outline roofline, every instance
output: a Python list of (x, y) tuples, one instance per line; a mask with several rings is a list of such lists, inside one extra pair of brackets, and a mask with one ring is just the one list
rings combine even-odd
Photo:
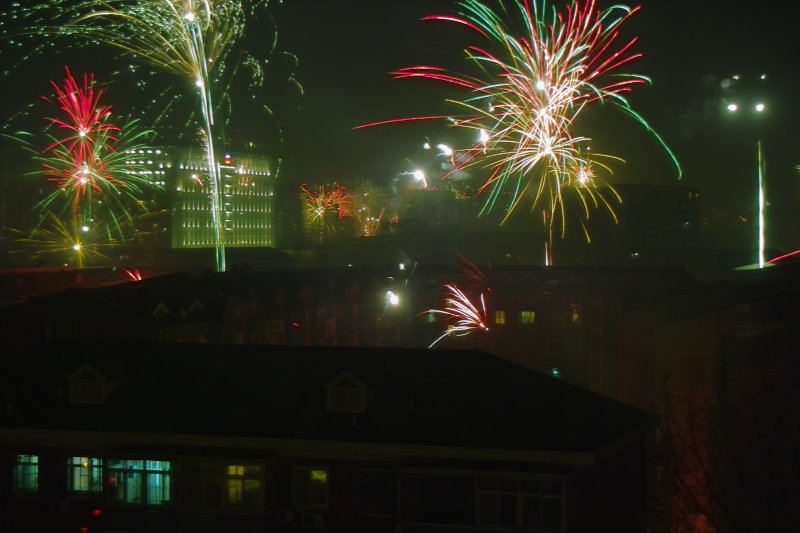
[(0, 428), (0, 446), (27, 446), (91, 448), (118, 451), (123, 445), (139, 446), (146, 445), (155, 446), (196, 448), (201, 440), (204, 447), (226, 449), (268, 450), (273, 453), (302, 457), (351, 458), (355, 455), (360, 458), (417, 457), (529, 463), (564, 464), (588, 467), (597, 463), (597, 452), (581, 452), (445, 446), (420, 444), (376, 443), (303, 439), (163, 433), (147, 433), (74, 430), (56, 430), (29, 428), (5, 428)]

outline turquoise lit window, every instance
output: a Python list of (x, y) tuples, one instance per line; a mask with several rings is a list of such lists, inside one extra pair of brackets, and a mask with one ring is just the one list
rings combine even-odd
[(99, 458), (89, 457), (74, 456), (67, 458), (67, 489), (72, 492), (91, 493), (98, 493), (102, 491), (103, 483), (103, 460)]
[(148, 460), (108, 460), (108, 474), (110, 489), (110, 496), (113, 501), (132, 504), (162, 505), (169, 502), (171, 498), (171, 465), (170, 461)]
[(15, 492), (38, 492), (39, 470), (39, 457), (36, 455), (17, 455), (15, 459), (12, 475), (12, 487)]

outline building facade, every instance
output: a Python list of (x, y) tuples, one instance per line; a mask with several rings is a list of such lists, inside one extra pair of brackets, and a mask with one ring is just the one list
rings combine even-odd
[[(212, 220), (209, 181), (207, 174), (208, 165), (203, 150), (183, 147), (164, 147), (137, 151), (129, 154), (131, 159), (151, 181), (156, 186), (143, 201), (153, 217), (147, 218), (143, 233), (150, 233), (152, 226), (156, 227), (162, 245), (175, 249), (196, 248), (211, 248), (215, 246)], [(226, 247), (243, 248), (275, 246), (273, 213), (274, 179), (271, 158), (245, 150), (221, 152), (217, 156), (217, 165), (222, 189), (223, 233)]]
[(651, 426), (651, 418), (641, 411), (477, 351), (432, 352), (406, 349), (302, 348), (186, 344), (179, 346), (133, 343), (57, 344), (3, 363), (4, 409), (0, 424), (0, 529), (18, 532), (102, 531), (285, 532), (316, 530), (347, 533), (545, 531), (580, 532), (610, 531), (631, 532), (644, 530), (645, 440)]

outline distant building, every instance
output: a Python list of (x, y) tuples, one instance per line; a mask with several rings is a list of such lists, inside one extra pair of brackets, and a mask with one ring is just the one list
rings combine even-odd
[(381, 533), (495, 532), (501, 530), (584, 532), (645, 530), (645, 444), (653, 422), (644, 412), (481, 352), (398, 349), (265, 347), (201, 344), (173, 345), (113, 342), (97, 344), (57, 344), (2, 362), (0, 428), (0, 528), (17, 533), (95, 531), (203, 532), (306, 531)]
[[(169, 246), (174, 249), (189, 248), (211, 248), (215, 247), (206, 159), (202, 150), (182, 147), (164, 147), (155, 149), (139, 150), (131, 154), (131, 161), (135, 161), (160, 189), (152, 193), (144, 202), (150, 211), (156, 213), (163, 209), (167, 210), (156, 224), (165, 236), (169, 236)], [(242, 248), (275, 246), (273, 210), (274, 180), (271, 159), (264, 155), (242, 150), (222, 152), (216, 155), (223, 193), (223, 233), (226, 247)], [(152, 219), (147, 219), (147, 225), (154, 223)]]

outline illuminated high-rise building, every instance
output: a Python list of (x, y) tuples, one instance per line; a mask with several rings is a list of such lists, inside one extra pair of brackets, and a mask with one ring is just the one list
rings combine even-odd
[[(143, 202), (153, 214), (166, 209), (162, 217), (155, 216), (147, 222), (161, 232), (163, 245), (167, 246), (167, 237), (170, 248), (211, 248), (215, 246), (206, 158), (202, 150), (180, 147), (163, 147), (158, 149), (140, 150), (131, 155), (150, 177), (151, 181), (161, 187)], [(274, 177), (271, 160), (265, 156), (244, 151), (236, 152), (226, 151), (217, 158), (223, 195), (222, 224), (225, 246), (232, 248), (266, 247), (275, 245), (273, 214)]]

